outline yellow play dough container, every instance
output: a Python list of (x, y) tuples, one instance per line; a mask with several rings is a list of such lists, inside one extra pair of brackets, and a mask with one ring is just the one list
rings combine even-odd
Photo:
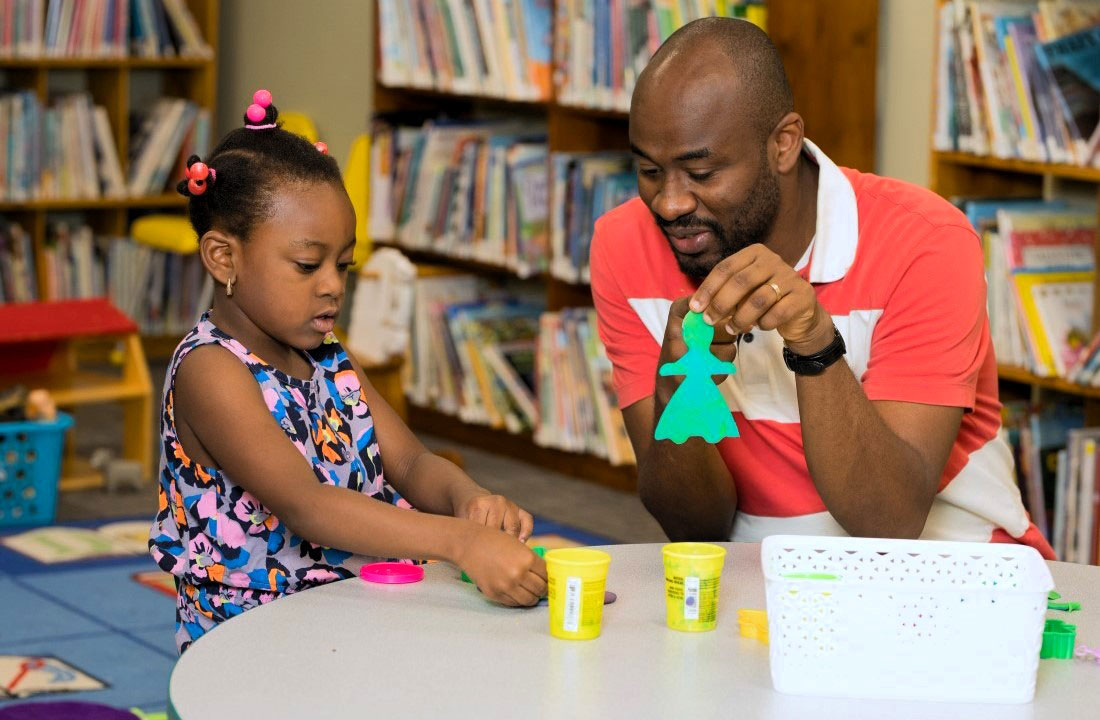
[(551, 635), (562, 639), (581, 640), (593, 639), (600, 635), (607, 573), (611, 557), (605, 552), (584, 548), (568, 548), (547, 551), (545, 557), (548, 577), (549, 619)]
[(665, 572), (666, 618), (668, 627), (675, 630), (690, 632), (701, 632), (713, 630), (716, 626), (720, 579), (726, 552), (722, 547), (706, 543), (685, 542), (666, 544), (662, 550)]

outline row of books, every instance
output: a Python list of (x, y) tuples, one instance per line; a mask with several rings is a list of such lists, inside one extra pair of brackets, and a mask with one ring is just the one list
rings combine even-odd
[(508, 267), (522, 277), (545, 271), (548, 224), (548, 149), (545, 132), (512, 123), (494, 123), (429, 121), (420, 126), (395, 126), (382, 119), (375, 121), (372, 136), (370, 236), (395, 242), (408, 249), (422, 249)]
[(197, 23), (184, 0), (49, 0), (48, 7), (43, 0), (0, 0), (0, 57), (40, 58), (45, 57), (76, 57), (83, 58), (124, 57), (130, 54), (137, 57), (212, 57), (213, 51), (203, 38)]
[(211, 146), (211, 117), (209, 109), (200, 107), (194, 102), (179, 98), (164, 97), (159, 99), (141, 121), (139, 128), (132, 138), (130, 145), (128, 192), (131, 196), (158, 194), (166, 190), (172, 191), (186, 169), (186, 159), (193, 154), (206, 156)]
[(1025, 199), (965, 199), (958, 203), (982, 238), (986, 262), (988, 314), (995, 353), (1000, 363), (1020, 367), (1042, 377), (1060, 377), (1082, 382), (1096, 373), (1096, 343), (1091, 343), (1097, 219), (1095, 206), (1076, 207), (1059, 200)]
[(372, 135), (370, 233), (376, 239), (392, 241), (405, 248), (426, 250), (509, 268), (522, 277), (546, 271), (567, 282), (587, 282), (589, 248), (595, 219), (638, 194), (632, 158), (628, 153), (549, 153), (543, 132), (503, 123), (446, 123), (433, 121), (417, 126), (396, 125), (380, 118), (375, 121)]
[(458, 93), (498, 96), (519, 100), (549, 101), (555, 84), (559, 103), (626, 110), (635, 79), (662, 42), (682, 25), (699, 18), (713, 16), (742, 17), (765, 28), (767, 11), (764, 0), (447, 0), (379, 0), (380, 79), (384, 85), (428, 88)]
[(429, 88), (459, 93), (489, 95), (528, 100), (546, 100), (550, 97), (552, 0), (379, 0), (380, 80), (384, 85)]
[(1061, 561), (1100, 564), (1100, 482), (1097, 477), (1100, 467), (1097, 461), (1097, 450), (1100, 443), (1100, 428), (1085, 426), (1082, 406), (1050, 403), (1036, 406), (1026, 402), (1006, 402), (1005, 407), (1005, 432), (1014, 450), (1021, 492), (1033, 522), (1051, 543)]
[(184, 255), (157, 250), (126, 237), (95, 235), (88, 225), (61, 221), (50, 224), (41, 257), (41, 288), (38, 281), (35, 257), (29, 234), (17, 224), (0, 225), (0, 299), (4, 302), (25, 302), (88, 298), (107, 296), (121, 310), (137, 322), (143, 333), (153, 335), (182, 335), (192, 327), (201, 311), (209, 307), (213, 287), (197, 254)]
[(38, 286), (33, 238), (20, 224), (7, 222), (0, 217), (0, 303), (21, 302), (31, 302), (38, 299)]
[[(413, 403), (457, 416), (460, 420), (514, 432), (533, 432), (534, 441), (541, 446), (595, 454), (617, 465), (635, 462), (610, 380), (611, 365), (596, 334), (594, 311), (590, 309), (568, 309), (553, 313), (545, 312), (542, 297), (525, 297), (518, 288), (494, 288), (475, 275), (440, 270), (417, 277), (414, 288), (406, 392)], [(371, 329), (350, 327), (349, 343), (361, 342)]]
[(596, 312), (590, 308), (574, 308), (544, 314), (540, 317), (540, 331), (537, 348), (537, 359), (540, 423), (534, 436), (536, 444), (571, 451), (593, 454), (606, 459), (613, 465), (634, 465), (636, 461), (611, 380), (612, 367), (597, 333)]
[(597, 153), (575, 153), (557, 152), (551, 154), (552, 184), (550, 223), (550, 272), (555, 278), (573, 283), (589, 283), (589, 253), (595, 221), (605, 213), (639, 194), (632, 154), (619, 152)]
[(940, 7), (934, 145), (937, 150), (956, 150), (999, 157), (1100, 167), (1100, 3), (1077, 0), (1045, 0), (1009, 3), (978, 0), (951, 0)]
[(670, 35), (685, 24), (699, 18), (717, 16), (742, 18), (767, 29), (767, 8), (763, 0), (738, 1), (729, 0), (607, 0), (593, 2), (561, 0), (556, 5), (555, 68), (557, 72), (557, 98), (560, 103), (627, 112), (635, 81), (654, 53)]
[(152, 195), (161, 193), (171, 181), (182, 175), (183, 161), (191, 152), (204, 152), (210, 141), (210, 113), (189, 101), (171, 98), (160, 99), (146, 116), (132, 142), (128, 178), (124, 173), (106, 109), (95, 104), (86, 92), (59, 97), (52, 107), (43, 107), (34, 92), (24, 91), (0, 96), (0, 200), (19, 202), (40, 199), (72, 199)]
[(0, 198), (11, 201), (54, 198), (90, 198), (125, 195), (126, 190), (118, 154), (106, 110), (93, 104), (90, 95), (80, 93), (58, 98), (52, 107), (43, 108), (34, 92), (26, 91), (0, 97)]

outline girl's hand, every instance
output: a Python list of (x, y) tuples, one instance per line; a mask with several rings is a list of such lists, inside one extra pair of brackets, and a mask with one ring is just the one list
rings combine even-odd
[(469, 520), (494, 530), (502, 530), (525, 544), (533, 530), (533, 519), (531, 515), (503, 496), (489, 494), (486, 490), (460, 501), (455, 507), (455, 517)]
[(545, 561), (516, 539), (495, 529), (477, 527), (469, 543), (464, 546), (456, 564), (465, 571), (485, 596), (498, 603), (511, 606), (533, 606), (546, 594), (547, 586)]

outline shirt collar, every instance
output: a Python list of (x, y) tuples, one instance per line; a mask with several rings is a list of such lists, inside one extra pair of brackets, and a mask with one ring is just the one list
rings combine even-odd
[(855, 193), (850, 181), (835, 163), (812, 142), (803, 138), (804, 150), (819, 167), (816, 223), (809, 266), (809, 279), (811, 283), (825, 283), (834, 282), (843, 278), (854, 261), (858, 243), (858, 215)]

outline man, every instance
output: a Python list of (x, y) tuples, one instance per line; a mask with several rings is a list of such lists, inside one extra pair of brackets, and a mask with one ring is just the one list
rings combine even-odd
[[(1015, 484), (1011, 453), (1001, 437), (996, 368), (986, 313), (982, 255), (978, 238), (960, 212), (931, 192), (897, 181), (838, 167), (806, 138), (777, 51), (764, 33), (744, 20), (709, 18), (691, 23), (670, 37), (640, 76), (632, 99), (629, 130), (641, 195), (598, 220), (591, 252), (591, 281), (602, 337), (613, 365), (616, 390), (638, 460), (640, 497), (672, 539), (753, 540), (780, 533), (1024, 542), (1053, 558), (1050, 547), (1029, 520)], [(681, 378), (658, 376), (657, 368), (685, 353), (680, 324), (689, 309), (701, 312), (716, 331), (712, 352), (738, 368), (719, 385), (741, 434), (713, 446), (696, 437), (681, 445), (654, 439), (654, 427)]]

